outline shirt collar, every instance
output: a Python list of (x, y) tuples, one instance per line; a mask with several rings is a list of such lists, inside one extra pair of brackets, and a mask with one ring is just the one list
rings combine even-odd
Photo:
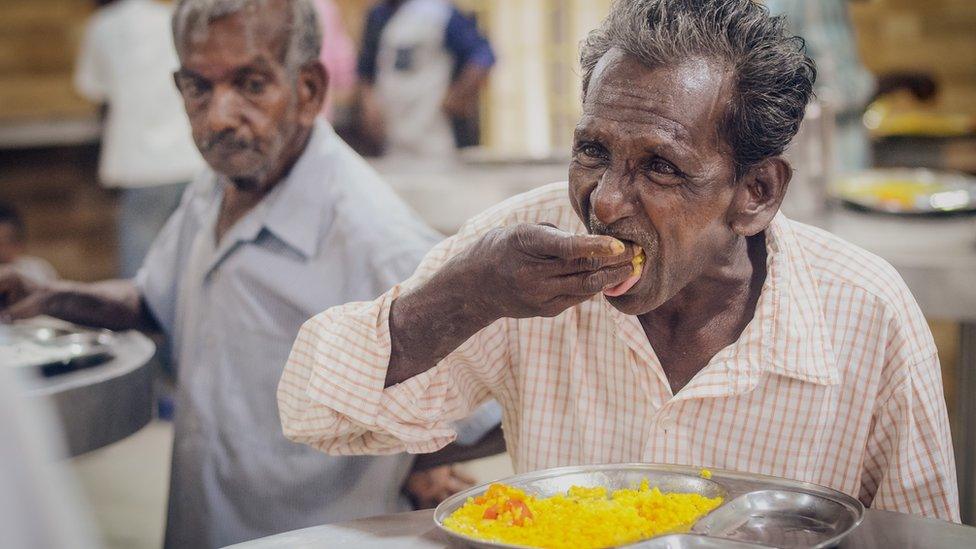
[(820, 297), (819, 287), (805, 253), (798, 241), (791, 222), (782, 213), (778, 213), (767, 231), (767, 276), (755, 316), (764, 320), (762, 328), (757, 322), (749, 325), (754, 330), (761, 332), (757, 335), (768, 361), (764, 369), (773, 373), (818, 384), (831, 385), (839, 383), (840, 378)]
[[(767, 260), (767, 274), (753, 318), (735, 343), (719, 352), (710, 362), (679, 394), (689, 396), (719, 396), (744, 392), (753, 389), (765, 372), (823, 385), (838, 384), (840, 379), (819, 295), (818, 286), (789, 220), (779, 212), (766, 232)], [(623, 314), (601, 298), (614, 321), (617, 334), (637, 355), (656, 366), (657, 360), (637, 317)], [(658, 375), (667, 386), (667, 381), (662, 369)]]
[(317, 120), (306, 147), (287, 176), (266, 198), (266, 212), (263, 222), (264, 228), (287, 245), (299, 252), (307, 259), (317, 252), (320, 238), (334, 218), (334, 185), (328, 183), (334, 180), (339, 159), (337, 154), (339, 139), (329, 124), (322, 120)]

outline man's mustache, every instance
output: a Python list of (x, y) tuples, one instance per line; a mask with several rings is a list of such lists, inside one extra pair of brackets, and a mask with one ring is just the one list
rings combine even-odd
[(590, 233), (596, 235), (609, 236), (643, 245), (651, 241), (650, 236), (643, 229), (629, 230), (625, 227), (619, 226), (608, 226), (601, 221), (590, 211), (587, 224)]
[(207, 152), (215, 148), (227, 149), (240, 151), (251, 150), (258, 151), (258, 147), (254, 140), (237, 135), (233, 130), (225, 130), (205, 137), (200, 144), (201, 152)]
[[(591, 234), (614, 237), (627, 243), (632, 243), (641, 247), (649, 260), (658, 255), (660, 249), (657, 235), (652, 231), (638, 225), (630, 220), (623, 220), (618, 224), (607, 225), (602, 222), (591, 212), (588, 216), (587, 226)], [(651, 267), (648, 264), (645, 268)]]

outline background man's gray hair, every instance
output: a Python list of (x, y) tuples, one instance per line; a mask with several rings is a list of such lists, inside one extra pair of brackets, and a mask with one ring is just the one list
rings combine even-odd
[[(174, 10), (172, 21), (174, 43), (181, 56), (190, 34), (197, 32), (206, 32), (207, 25), (216, 20), (246, 10), (257, 10), (272, 0), (179, 0)], [(286, 31), (290, 40), (283, 61), (290, 70), (296, 70), (305, 64), (319, 59), (322, 42), (322, 33), (317, 14), (311, 0), (284, 0), (291, 11), (290, 26)]]
[(811, 96), (816, 75), (815, 63), (806, 55), (803, 39), (787, 33), (785, 18), (770, 16), (767, 8), (751, 0), (615, 0), (608, 18), (581, 43), (581, 61), (584, 99), (596, 64), (610, 49), (617, 48), (635, 57), (649, 67), (672, 66), (688, 59), (702, 58), (719, 62), (731, 69), (733, 90), (721, 132), (734, 152), (737, 178), (762, 160), (782, 153), (796, 134)]

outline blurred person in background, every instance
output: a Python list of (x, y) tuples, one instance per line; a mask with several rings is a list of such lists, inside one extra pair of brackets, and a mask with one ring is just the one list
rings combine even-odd
[(78, 323), (114, 329), (162, 329), (172, 344), (177, 361), (177, 398), (166, 546), (176, 548), (216, 547), (314, 525), (411, 509), (409, 497), (428, 506), (471, 483), (449, 466), (420, 470), (408, 454), (375, 457), (330, 457), (287, 440), (281, 432), (275, 394), (288, 353), (302, 323), (320, 309), (353, 300), (371, 299), (411, 272), (440, 236), (425, 226), (362, 159), (343, 143), (320, 115), (329, 77), (320, 60), (321, 33), (311, 0), (181, 0), (174, 9), (173, 34), (181, 65), (175, 76), (196, 142), (209, 167), (194, 180), (150, 251), (136, 278), (88, 284), (65, 282), (44, 286), (13, 275), (0, 276), (0, 314), (14, 319), (46, 314)]
[(80, 94), (92, 102), (106, 105), (107, 109), (98, 177), (103, 185), (120, 191), (117, 227), (119, 248), (120, 276), (126, 278), (134, 276), (154, 239), (178, 204), (185, 186), (202, 167), (203, 163), (193, 143), (187, 118), (172, 79), (172, 73), (178, 65), (170, 31), (171, 3), (154, 0), (118, 0), (98, 9), (87, 23), (75, 70), (75, 87)]
[(834, 173), (843, 173), (868, 168), (871, 164), (870, 142), (862, 117), (867, 106), (877, 97), (899, 89), (906, 89), (920, 100), (930, 100), (937, 94), (936, 82), (928, 75), (909, 72), (888, 73), (875, 77), (861, 62), (854, 30), (848, 11), (848, 4), (859, 0), (764, 0), (772, 15), (785, 15), (792, 32), (804, 38), (808, 55), (815, 60), (818, 73), (816, 95), (836, 118), (835, 142), (832, 148)]
[(368, 138), (387, 155), (413, 158), (451, 157), (457, 149), (451, 118), (470, 118), (477, 112), (479, 95), (495, 62), (495, 56), (486, 38), (480, 34), (473, 20), (465, 16), (449, 0), (384, 0), (372, 9), (367, 17), (358, 65), (361, 88), (360, 104), (362, 129)]
[(314, 0), (314, 5), (321, 24), (323, 37), (320, 60), (326, 69), (329, 78), (327, 92), (323, 114), (330, 123), (335, 122), (335, 104), (339, 101), (347, 102), (355, 92), (356, 82), (356, 55), (355, 46), (348, 34), (343, 23), (340, 9), (333, 0)]
[(57, 272), (50, 263), (41, 258), (27, 255), (25, 247), (26, 231), (24, 222), (18, 211), (12, 206), (0, 202), (0, 269), (12, 269), (24, 276), (38, 282), (48, 282), (58, 278)]

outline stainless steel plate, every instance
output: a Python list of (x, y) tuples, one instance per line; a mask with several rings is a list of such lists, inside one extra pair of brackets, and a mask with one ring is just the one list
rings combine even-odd
[[(603, 486), (611, 490), (631, 487), (646, 478), (650, 484), (666, 492), (698, 493), (707, 497), (723, 496), (725, 503), (695, 523), (690, 534), (664, 536), (627, 546), (645, 548), (741, 547), (744, 543), (762, 546), (823, 548), (835, 545), (861, 522), (864, 512), (863, 505), (854, 498), (826, 487), (779, 478), (712, 469), (712, 480), (701, 479), (698, 468), (672, 465), (640, 464), (615, 464), (557, 468), (518, 475), (498, 481), (521, 489), (538, 497), (546, 497), (565, 492), (571, 485), (590, 486)], [(441, 503), (435, 511), (434, 520), (437, 526), (456, 542), (473, 547), (495, 548), (499, 547), (512, 548), (517, 546), (483, 541), (457, 534), (443, 527), (444, 520), (464, 504), (469, 497), (479, 496), (487, 490), (487, 484), (457, 494)]]
[(856, 515), (850, 512), (843, 504), (831, 499), (807, 493), (787, 490), (762, 490), (742, 495), (725, 504), (697, 523), (693, 531), (708, 536), (764, 544), (780, 547), (818, 547), (833, 541), (838, 534), (849, 531), (855, 525)]
[(0, 364), (20, 368), (39, 368), (45, 373), (60, 373), (62, 369), (93, 365), (111, 357), (111, 350), (114, 340), (112, 331), (89, 329), (42, 316), (8, 325), (0, 325)]
[(754, 549), (763, 546), (752, 543), (703, 536), (691, 534), (671, 534), (625, 546), (626, 549)]

